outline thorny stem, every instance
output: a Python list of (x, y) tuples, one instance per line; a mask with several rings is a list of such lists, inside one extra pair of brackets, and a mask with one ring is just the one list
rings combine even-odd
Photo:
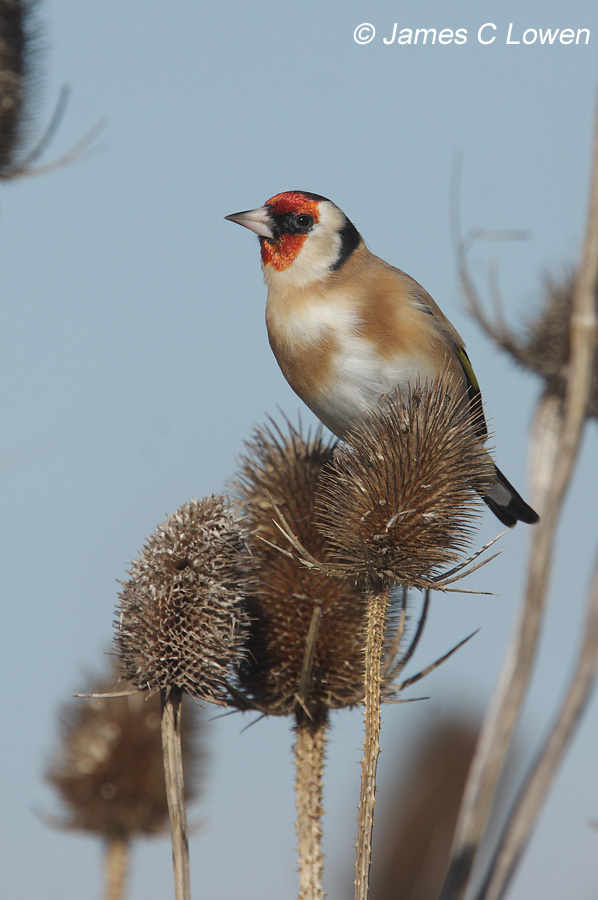
[(380, 751), (379, 740), (381, 722), (380, 707), (382, 675), (381, 668), (386, 616), (390, 598), (390, 589), (386, 589), (379, 591), (368, 591), (367, 635), (365, 652), (364, 701), (364, 724), (365, 728), (362, 764), (360, 802), (358, 812), (358, 826), (355, 887), (355, 900), (367, 900), (369, 892), (369, 878), (371, 861), (372, 835), (374, 819), (374, 807), (376, 800), (376, 775), (378, 755)]
[(109, 839), (106, 846), (105, 863), (106, 888), (105, 893), (106, 900), (122, 900), (125, 892), (125, 884), (129, 858), (129, 843), (127, 839), (121, 836)]
[(594, 298), (598, 279), (598, 114), (594, 143), (593, 175), (583, 257), (573, 301), (571, 324), (571, 351), (565, 398), (561, 413), (558, 446), (554, 454), (554, 463), (540, 522), (534, 526), (525, 597), (516, 631), (510, 645), (496, 693), (491, 703), (472, 765), (457, 826), (450, 865), (440, 900), (458, 900), (465, 895), (476, 851), (485, 832), (495, 792), (525, 695), (533, 664), (546, 603), (556, 527), (577, 456), (583, 429), (591, 380), (593, 354), (598, 330)]
[(181, 712), (182, 690), (174, 687), (167, 693), (162, 691), (162, 740), (166, 789), (170, 821), (175, 887), (175, 900), (191, 900), (187, 817), (185, 804), (181, 744)]
[(323, 778), (327, 725), (327, 718), (322, 716), (312, 719), (303, 709), (299, 709), (296, 715), (296, 736), (295, 749), (296, 776), (295, 785), (296, 789), (298, 866), (300, 883), (299, 900), (323, 900), (325, 895), (322, 884), (323, 866), (323, 857), (321, 844), (323, 805)]

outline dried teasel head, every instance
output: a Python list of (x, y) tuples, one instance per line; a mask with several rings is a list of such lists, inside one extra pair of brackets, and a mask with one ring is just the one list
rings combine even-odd
[(442, 571), (459, 561), (472, 532), (477, 513), (476, 493), (491, 477), (491, 460), (475, 435), (475, 424), (458, 391), (446, 379), (438, 378), (433, 382), (412, 388), (405, 399), (396, 393), (360, 424), (348, 437), (349, 445), (336, 451), (333, 465), (324, 473), (317, 507), (316, 524), (328, 540), (333, 564), (348, 576), (375, 585), (401, 584), (420, 588), (430, 586)]
[(32, 57), (35, 57), (35, 36), (36, 28), (32, 21), (36, 4), (30, 0), (0, 0), (0, 104), (0, 178), (9, 178), (15, 167), (15, 156), (22, 142), (24, 125), (26, 121), (25, 108), (29, 97), (32, 78)]
[[(546, 277), (543, 292), (543, 302), (537, 314), (527, 325), (527, 336), (518, 340), (516, 358), (520, 363), (544, 378), (547, 394), (564, 397), (570, 353), (571, 331), (570, 327), (573, 299), (576, 286), (576, 273), (571, 269), (560, 278)], [(598, 345), (595, 352), (591, 387), (587, 413), (588, 417), (598, 418)], [(598, 315), (598, 295), (595, 302)]]
[(141, 689), (168, 692), (173, 686), (183, 689), (196, 698), (221, 703), (226, 701), (231, 671), (241, 653), (246, 620), (241, 604), (246, 587), (245, 545), (239, 522), (220, 496), (211, 496), (200, 500), (192, 500), (180, 507), (157, 528), (131, 567), (128, 580), (124, 585), (117, 610), (115, 639), (125, 676)]
[(329, 558), (328, 541), (313, 525), (315, 497), (325, 468), (332, 458), (333, 447), (323, 441), (321, 431), (306, 440), (290, 425), (288, 436), (274, 427), (257, 428), (250, 440), (234, 487), (245, 524), (248, 529), (253, 571), (253, 584), (247, 599), (251, 626), (247, 653), (239, 672), (239, 685), (256, 706), (269, 714), (284, 715), (306, 708), (314, 719), (328, 710), (358, 702), (362, 695), (365, 604), (362, 592), (351, 582), (328, 575), (324, 571), (308, 569), (277, 526), (283, 520), (305, 549), (325, 566)]
[[(88, 700), (75, 699), (64, 706), (60, 716), (60, 741), (46, 772), (46, 780), (57, 790), (62, 806), (62, 815), (51, 820), (52, 824), (65, 828), (90, 832), (107, 839), (121, 838), (126, 840), (163, 832), (168, 826), (168, 809), (165, 789), (160, 722), (160, 698), (156, 695), (149, 697), (138, 692), (127, 696)], [(191, 701), (182, 718), (182, 749), (185, 772), (186, 800), (191, 801), (196, 796), (199, 783), (199, 766), (202, 756), (199, 749), (199, 709)], [(109, 691), (115, 679), (94, 685), (92, 691)]]

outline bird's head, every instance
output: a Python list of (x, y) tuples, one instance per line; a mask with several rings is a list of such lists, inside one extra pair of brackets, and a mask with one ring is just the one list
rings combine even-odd
[(321, 195), (300, 191), (290, 191), (277, 194), (266, 202), (263, 207), (226, 216), (228, 220), (235, 222), (255, 232), (260, 239), (262, 261), (265, 280), (270, 284), (283, 281), (298, 286), (304, 286), (340, 269), (359, 244), (361, 237), (351, 222), (335, 204)]

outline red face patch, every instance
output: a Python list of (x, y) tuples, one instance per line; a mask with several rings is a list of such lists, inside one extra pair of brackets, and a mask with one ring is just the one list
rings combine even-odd
[[(291, 265), (299, 253), (308, 235), (302, 234), (282, 234), (276, 242), (264, 237), (260, 239), (262, 261), (264, 265), (271, 265), (278, 271), (282, 271)], [(265, 205), (271, 207), (275, 215), (283, 215), (291, 213), (311, 215), (315, 222), (319, 221), (318, 201), (310, 199), (300, 192), (293, 191), (280, 193), (266, 201)]]
[(276, 242), (266, 238), (260, 238), (261, 252), (261, 256), (263, 264), (273, 266), (277, 271), (281, 271), (285, 269), (293, 263), (301, 249), (306, 239), (306, 235), (300, 234), (283, 234)]
[(266, 201), (265, 205), (272, 207), (275, 214), (280, 214), (295, 213), (299, 214), (303, 213), (311, 215), (316, 223), (319, 221), (319, 215), (318, 202), (307, 197), (300, 192), (285, 192), (278, 194)]

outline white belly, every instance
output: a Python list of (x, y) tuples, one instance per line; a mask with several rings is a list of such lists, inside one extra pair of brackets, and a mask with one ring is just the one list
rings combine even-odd
[(283, 348), (285, 359), (294, 362), (308, 356), (310, 346), (317, 346), (331, 338), (332, 365), (326, 367), (326, 376), (314, 391), (311, 386), (305, 390), (289, 376), (289, 369), (279, 357), (279, 363), (293, 387), (306, 404), (335, 435), (342, 437), (357, 424), (360, 419), (374, 407), (381, 396), (398, 388), (406, 395), (409, 386), (419, 381), (432, 380), (438, 374), (438, 366), (421, 354), (401, 353), (389, 359), (382, 356), (379, 349), (364, 333), (364, 324), (359, 317), (350, 298), (340, 293), (335, 295), (329, 292), (325, 299), (319, 296), (309, 297), (309, 302), (295, 308), (291, 303), (278, 304), (269, 324)]
[(335, 380), (308, 403), (315, 415), (336, 435), (341, 438), (356, 425), (358, 421), (374, 407), (382, 396), (399, 388), (406, 398), (410, 386), (414, 386), (419, 381), (432, 380), (438, 373), (437, 366), (421, 365), (423, 360), (404, 356), (390, 360), (380, 359), (369, 342), (362, 338), (354, 338), (344, 344), (343, 351), (335, 357)]

